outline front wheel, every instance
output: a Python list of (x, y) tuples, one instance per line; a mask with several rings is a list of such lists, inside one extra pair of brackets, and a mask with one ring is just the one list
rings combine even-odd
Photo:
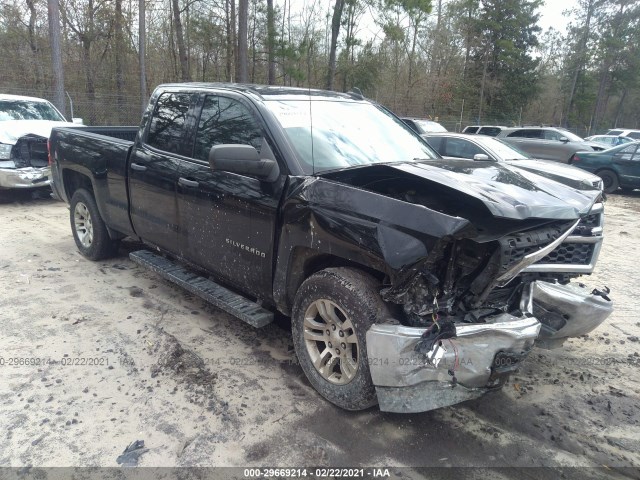
[(78, 249), (83, 256), (91, 260), (95, 261), (104, 259), (114, 255), (117, 250), (118, 243), (110, 238), (107, 228), (100, 214), (93, 196), (90, 192), (84, 189), (77, 189), (73, 195), (70, 204), (70, 221), (74, 239)]
[(618, 177), (616, 173), (610, 170), (604, 170), (597, 173), (603, 181), (603, 189), (605, 193), (613, 193), (617, 191), (619, 187), (619, 181)]
[(314, 274), (303, 283), (297, 292), (293, 308), (292, 327), (294, 347), (301, 366), (310, 382), (319, 393), (335, 405), (348, 410), (361, 410), (377, 404), (375, 388), (371, 380), (366, 347), (366, 333), (372, 324), (385, 319), (389, 312), (379, 294), (379, 282), (369, 275), (350, 268), (330, 268)]

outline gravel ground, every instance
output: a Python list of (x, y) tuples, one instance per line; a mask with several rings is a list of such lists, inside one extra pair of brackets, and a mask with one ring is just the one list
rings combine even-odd
[[(0, 467), (117, 466), (121, 463), (142, 466), (387, 466), (392, 476), (421, 477), (418, 467), (476, 467), (458, 470), (454, 478), (481, 478), (488, 468), (511, 467), (506, 470), (491, 470), (492, 478), (599, 478), (640, 477), (640, 376), (640, 330), (637, 263), (640, 234), (640, 194), (610, 196), (606, 206), (605, 242), (596, 274), (582, 281), (593, 286), (609, 285), (616, 309), (611, 318), (591, 334), (569, 341), (562, 350), (535, 350), (502, 391), (459, 405), (417, 415), (386, 414), (374, 409), (357, 413), (341, 411), (325, 401), (310, 387), (296, 361), (285, 318), (258, 331), (128, 261), (127, 253), (141, 245), (125, 241), (118, 258), (92, 264), (78, 254), (70, 232), (67, 206), (42, 195), (0, 193), (0, 286)], [(126, 446), (141, 439), (146, 447), (119, 459)], [(527, 467), (555, 467), (553, 471)]]

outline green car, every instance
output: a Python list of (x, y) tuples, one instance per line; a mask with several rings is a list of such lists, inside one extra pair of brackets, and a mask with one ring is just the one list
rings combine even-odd
[(635, 142), (621, 145), (599, 152), (578, 152), (573, 155), (569, 162), (572, 165), (596, 174), (602, 178), (605, 192), (612, 193), (616, 191), (620, 188), (624, 190), (632, 190), (635, 188), (640, 188), (640, 142)]

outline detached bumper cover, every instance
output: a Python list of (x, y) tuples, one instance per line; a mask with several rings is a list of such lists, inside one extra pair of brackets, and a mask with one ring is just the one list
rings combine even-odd
[(397, 325), (377, 324), (372, 326), (367, 333), (367, 350), (373, 382), (376, 388), (380, 409), (384, 411), (409, 413), (426, 411), (478, 397), (492, 388), (501, 386), (505, 372), (516, 368), (519, 359), (524, 358), (538, 336), (541, 326), (537, 319), (530, 317), (517, 317), (507, 314), (500, 314), (481, 324), (456, 324), (456, 337), (442, 341), (437, 361), (430, 361), (414, 350), (425, 329)]
[(543, 326), (537, 344), (542, 347), (551, 348), (559, 347), (567, 338), (579, 336), (590, 332), (600, 325), (613, 312), (613, 303), (604, 292), (590, 289), (583, 285), (577, 284), (560, 285), (541, 281), (536, 281), (531, 284), (529, 292), (523, 296), (523, 300), (526, 304), (525, 310), (537, 317)]
[(613, 310), (612, 302), (605, 293), (591, 290), (581, 285), (561, 285), (537, 281), (532, 283), (522, 298), (521, 310), (528, 313), (518, 317), (505, 313), (489, 317), (485, 323), (468, 324), (460, 323), (455, 325), (456, 337), (443, 340), (426, 355), (414, 351), (426, 329), (387, 324), (375, 324), (367, 331), (367, 351), (372, 379), (376, 389), (380, 410), (401, 413), (417, 413), (447, 406), (478, 397), (491, 390), (502, 386), (510, 374), (528, 354), (534, 344), (549, 348), (560, 346), (564, 340), (590, 332), (603, 322)]
[(43, 167), (39, 168), (29, 167), (23, 168), (0, 168), (0, 188), (35, 188), (50, 185), (51, 173), (50, 167)]

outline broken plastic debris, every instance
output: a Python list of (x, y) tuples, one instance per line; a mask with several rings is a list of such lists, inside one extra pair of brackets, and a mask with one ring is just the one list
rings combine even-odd
[(149, 450), (144, 447), (144, 440), (136, 440), (126, 447), (122, 454), (117, 457), (116, 461), (118, 464), (122, 464), (122, 466), (137, 466), (140, 455), (141, 456)]

